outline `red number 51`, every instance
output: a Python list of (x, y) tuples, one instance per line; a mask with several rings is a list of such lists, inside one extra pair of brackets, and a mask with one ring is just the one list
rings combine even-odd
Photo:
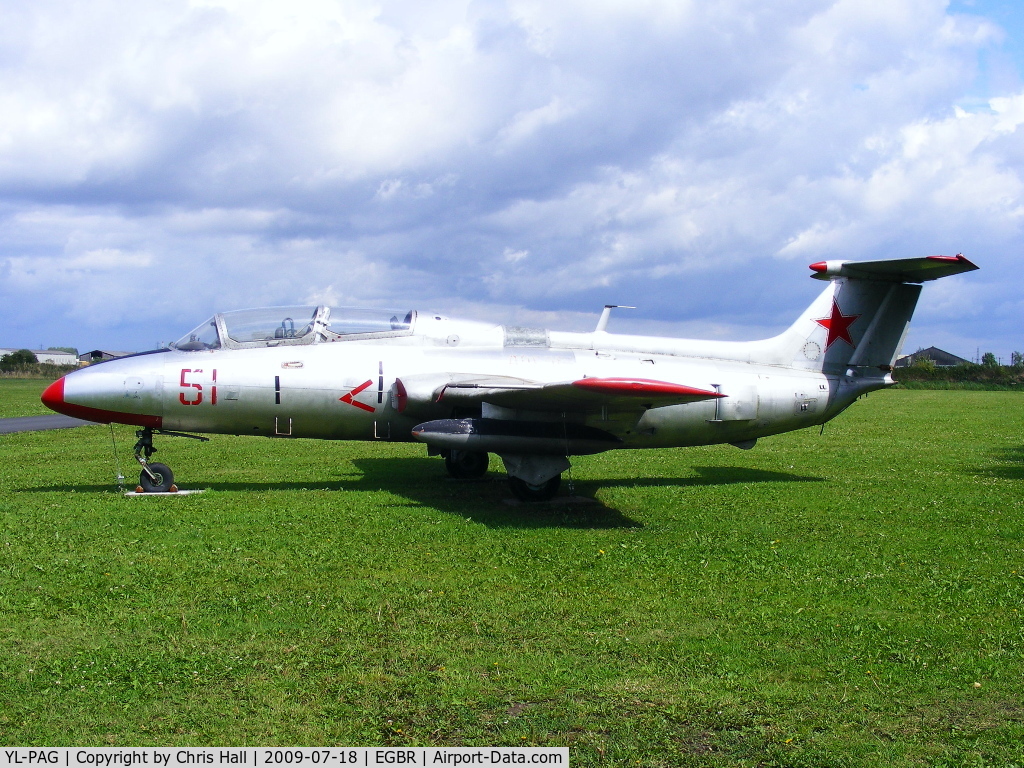
[[(179, 394), (179, 400), (184, 405), (198, 405), (203, 402), (203, 385), (196, 382), (190, 382), (186, 380), (186, 375), (192, 373), (200, 374), (204, 372), (202, 369), (181, 369), (180, 384), (183, 390)], [(211, 405), (217, 405), (217, 370), (213, 368), (211, 377), (210, 398)], [(186, 399), (186, 394), (195, 394), (195, 400), (190, 400)], [(194, 389), (194, 393), (190, 391)]]
[[(179, 399), (182, 405), (199, 405), (203, 400), (203, 388), (201, 384), (187, 381), (186, 375), (194, 372), (192, 369), (181, 369), (180, 384), (183, 389), (179, 394)], [(194, 389), (195, 400), (190, 400), (186, 398), (186, 394), (191, 394), (190, 389)], [(196, 369), (194, 373), (202, 373), (202, 369)]]

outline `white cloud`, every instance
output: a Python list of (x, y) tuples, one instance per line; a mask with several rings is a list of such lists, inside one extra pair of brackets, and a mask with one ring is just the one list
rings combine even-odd
[(510, 263), (515, 263), (521, 261), (529, 256), (529, 250), (516, 250), (506, 247), (503, 252), (504, 260)]

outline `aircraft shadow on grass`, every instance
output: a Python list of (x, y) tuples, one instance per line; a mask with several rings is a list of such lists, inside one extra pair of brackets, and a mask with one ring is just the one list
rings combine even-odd
[[(257, 492), (281, 490), (317, 490), (390, 493), (404, 497), (417, 506), (429, 507), (468, 518), (491, 527), (574, 527), (604, 529), (628, 527), (643, 527), (641, 523), (595, 498), (602, 488), (638, 488), (720, 486), (738, 484), (767, 483), (822, 482), (824, 478), (740, 467), (703, 466), (694, 468), (696, 475), (684, 477), (632, 477), (574, 481), (573, 493), (569, 495), (569, 476), (563, 480), (561, 495), (551, 502), (524, 504), (512, 499), (503, 473), (499, 472), (500, 460), (492, 458), (492, 470), (481, 480), (453, 480), (447, 476), (440, 459), (397, 457), (371, 457), (352, 460), (360, 475), (321, 480), (256, 482), (207, 479), (200, 474), (182, 483), (182, 487), (211, 489), (216, 491)], [(114, 490), (114, 486), (108, 485), (56, 485), (20, 489), (25, 491), (94, 493)]]
[(1024, 480), (1024, 445), (1002, 449), (990, 456), (997, 460), (1000, 464), (979, 470), (977, 474), (1011, 480)]

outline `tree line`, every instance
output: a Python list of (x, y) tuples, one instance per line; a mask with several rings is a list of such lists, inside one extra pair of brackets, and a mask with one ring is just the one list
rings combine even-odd
[[(57, 365), (50, 363), (40, 363), (36, 355), (28, 349), (20, 349), (13, 352), (4, 354), (0, 359), (0, 375), (7, 377), (22, 378), (49, 378), (56, 379), (76, 369), (78, 365)], [(72, 348), (52, 348), (48, 351), (62, 351), (77, 354), (77, 350)]]
[(893, 378), (900, 384), (910, 388), (937, 389), (1024, 389), (1024, 353), (1015, 351), (1011, 354), (1010, 365), (1001, 365), (993, 352), (987, 352), (982, 355), (980, 363), (967, 363), (954, 366), (936, 366), (933, 360), (926, 358), (918, 358), (910, 366), (894, 369)]

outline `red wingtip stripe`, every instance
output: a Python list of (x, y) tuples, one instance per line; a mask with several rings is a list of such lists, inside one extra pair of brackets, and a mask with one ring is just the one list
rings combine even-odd
[(978, 267), (961, 253), (959, 253), (954, 256), (933, 256), (925, 257), (929, 260), (943, 262), (952, 265), (958, 265), (961, 272), (976, 270)]
[(574, 386), (597, 393), (612, 395), (673, 397), (682, 396), (706, 398), (724, 397), (722, 393), (667, 382), (645, 379), (613, 378), (586, 378), (573, 382)]

